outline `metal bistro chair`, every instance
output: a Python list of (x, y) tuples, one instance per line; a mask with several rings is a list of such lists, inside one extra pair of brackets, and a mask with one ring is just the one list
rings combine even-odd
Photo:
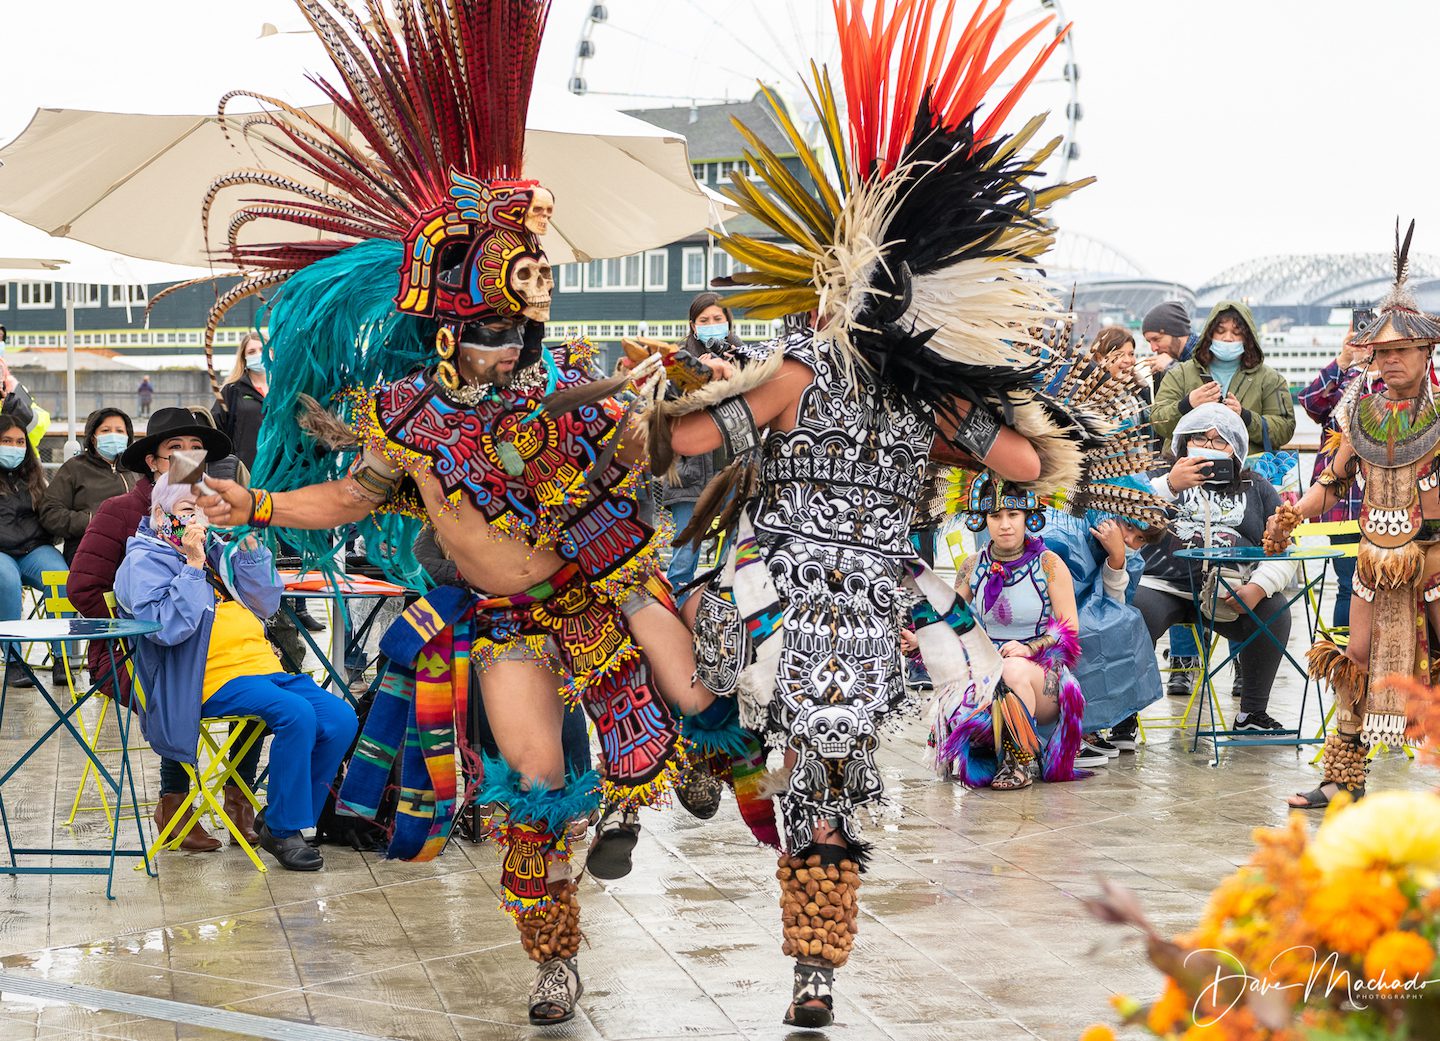
[[(254, 848), (243, 836), (223, 807), (224, 787), (234, 784), (258, 812), (262, 807), (255, 793), (236, 771), (236, 765), (263, 735), (265, 724), (259, 717), (242, 715), (201, 718), (197, 751), (197, 765), (182, 763), (193, 793), (198, 793), (202, 812), (221, 824), (261, 873), (267, 870)], [(147, 852), (152, 859), (162, 849), (177, 850), (184, 835), (178, 832), (179, 825), (193, 815), (195, 798), (192, 794), (189, 812), (177, 812), (155, 838)], [(135, 669), (133, 656), (126, 654), (125, 667), (136, 702), (144, 707), (146, 696)], [(114, 593), (107, 593), (106, 602), (113, 616), (115, 609)]]
[[(1195, 673), (1197, 679), (1182, 711), (1166, 715), (1147, 717), (1143, 715), (1138, 716), (1139, 736), (1142, 743), (1147, 742), (1146, 733), (1147, 729), (1164, 730), (1184, 730), (1190, 723), (1192, 709), (1196, 714), (1194, 718), (1195, 726), (1199, 725), (1196, 701), (1203, 689), (1222, 730), (1226, 727), (1223, 711), (1211, 677), (1204, 676), (1202, 665), (1196, 668), (1175, 668), (1168, 665), (1160, 670), (1163, 676), (1181, 672)], [(1184, 627), (1190, 630), (1198, 648), (1201, 636), (1198, 625), (1187, 622)], [(1209, 655), (1201, 657), (1202, 663), (1212, 656), (1219, 637), (1213, 634), (1210, 642)]]
[[(80, 812), (104, 812), (109, 827), (113, 831), (115, 824), (113, 811), (107, 798), (94, 762), (87, 756), (77, 785), (70, 812), (64, 823), (71, 826)], [(55, 619), (78, 618), (79, 614), (70, 601), (67, 594), (68, 571), (42, 571), (43, 597), (38, 606), (44, 616)], [(98, 699), (100, 708), (93, 727), (87, 725), (82, 713), (76, 716), (75, 723), (86, 745), (97, 755), (119, 753), (119, 746), (103, 746), (98, 743), (111, 707), (111, 699), (102, 695)], [(62, 654), (59, 661), (63, 662), (66, 684), (72, 703), (80, 699), (83, 691), (77, 684), (67, 655)], [(92, 785), (99, 797), (99, 805), (83, 805), (87, 785)]]

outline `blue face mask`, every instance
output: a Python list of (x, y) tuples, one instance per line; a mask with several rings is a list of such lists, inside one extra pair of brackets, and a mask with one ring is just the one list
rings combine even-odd
[(1223, 341), (1213, 340), (1210, 345), (1211, 352), (1215, 359), (1226, 362), (1238, 360), (1244, 352), (1244, 341)]
[(1204, 460), (1220, 460), (1232, 458), (1230, 454), (1220, 450), (1204, 447), (1193, 446), (1188, 448), (1187, 456)]
[(0, 468), (7, 470), (13, 470), (17, 468), (24, 462), (26, 455), (26, 448), (22, 446), (15, 446), (5, 445), (0, 447)]
[(266, 367), (262, 354), (246, 358), (246, 369), (252, 372), (264, 372)]
[(729, 323), (721, 322), (712, 324), (700, 325), (696, 327), (696, 339), (703, 343), (709, 343), (723, 341), (729, 334)]
[(95, 440), (97, 453), (106, 460), (113, 460), (121, 454), (128, 447), (129, 441), (128, 435), (121, 433), (105, 433), (96, 436)]

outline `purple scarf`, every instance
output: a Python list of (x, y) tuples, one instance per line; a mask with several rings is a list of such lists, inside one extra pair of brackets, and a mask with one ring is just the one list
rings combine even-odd
[(1042, 539), (1034, 536), (1027, 536), (1020, 557), (1010, 561), (1000, 561), (993, 557), (993, 545), (987, 549), (985, 556), (989, 562), (984, 582), (982, 603), (984, 612), (988, 614), (993, 607), (1007, 583), (1010, 576), (1023, 569), (1040, 556), (1047, 549)]

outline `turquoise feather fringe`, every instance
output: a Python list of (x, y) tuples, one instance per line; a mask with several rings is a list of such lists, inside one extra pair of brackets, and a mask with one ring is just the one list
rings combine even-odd
[[(269, 386), (253, 481), (255, 486), (282, 492), (336, 479), (344, 475), (355, 453), (327, 451), (299, 427), (299, 395), (306, 394), (343, 419), (349, 420), (349, 405), (337, 399), (343, 391), (374, 386), (402, 377), (432, 359), (436, 322), (396, 312), (393, 301), (404, 251), (402, 243), (368, 239), (290, 275), (259, 314), (260, 325), (268, 325), (267, 355)], [(412, 552), (420, 521), (377, 512), (356, 525), (370, 559), (394, 581), (420, 590), (430, 586)], [(267, 542), (277, 533), (298, 549), (305, 566), (334, 573), (334, 556), (341, 550), (332, 532), (277, 528), (267, 531)]]
[(600, 776), (594, 769), (570, 781), (564, 788), (551, 790), (540, 784), (524, 785), (522, 776), (502, 760), (482, 754), (484, 780), (475, 798), (476, 803), (500, 803), (507, 807), (509, 820), (514, 822), (544, 824), (552, 832), (560, 832), (571, 821), (588, 815), (599, 806)]

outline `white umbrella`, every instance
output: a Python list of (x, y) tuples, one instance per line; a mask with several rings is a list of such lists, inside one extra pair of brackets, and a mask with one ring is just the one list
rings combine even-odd
[[(225, 192), (211, 214), (212, 243), (204, 243), (199, 217), (205, 192), (213, 178), (233, 168), (265, 166), (314, 184), (309, 176), (275, 156), (238, 143), (245, 115), (228, 115), (229, 142), (217, 115), (155, 115), (41, 108), (18, 138), (0, 150), (0, 210), (46, 231), (132, 256), (186, 265), (208, 264), (213, 246), (222, 246), (231, 211), (257, 190), (248, 186)], [(557, 197), (557, 211), (544, 245), (553, 264), (629, 255), (682, 239), (736, 212), (695, 182), (683, 137), (564, 91), (537, 88), (531, 99), (525, 173), (547, 185)], [(295, 226), (258, 221), (246, 228), (243, 242), (295, 238)], [(334, 109), (321, 105), (306, 110), (334, 126)]]
[(142, 260), (96, 248), (80, 242), (53, 238), (14, 219), (0, 216), (0, 254), (0, 283), (60, 283), (66, 318), (67, 410), (70, 435), (66, 444), (66, 458), (77, 454), (81, 448), (77, 437), (74, 317), (76, 285), (135, 284), (159, 284), (180, 281), (206, 274), (208, 270)]

